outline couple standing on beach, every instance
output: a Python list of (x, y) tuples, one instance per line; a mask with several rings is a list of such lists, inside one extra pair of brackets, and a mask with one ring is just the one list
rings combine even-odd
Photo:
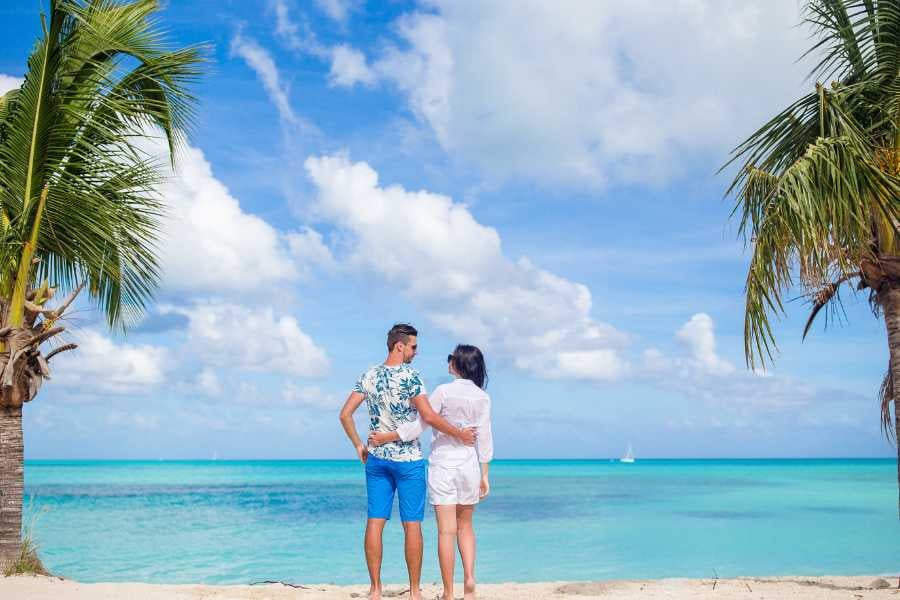
[[(465, 600), (475, 599), (475, 540), (473, 517), (475, 505), (489, 493), (488, 466), (493, 454), (490, 421), (490, 398), (484, 390), (487, 376), (483, 355), (477, 347), (459, 344), (448, 358), (448, 371), (454, 378), (453, 382), (438, 386), (429, 398), (420, 374), (409, 365), (417, 354), (417, 330), (410, 325), (398, 324), (391, 329), (387, 338), (388, 355), (384, 363), (370, 368), (360, 377), (340, 413), (341, 424), (365, 466), (368, 508), (364, 547), (371, 582), (370, 599), (381, 600), (382, 531), (391, 514), (395, 490), (399, 497), (399, 511), (405, 534), (405, 554), (409, 575), (411, 600), (421, 600), (420, 583), (423, 548), (421, 525), (425, 510), (426, 488), (437, 519), (439, 561), (444, 588), (443, 600), (452, 600), (456, 545), (459, 549), (464, 569)], [(364, 401), (368, 404), (369, 436), (367, 445), (360, 440), (352, 416)], [(429, 425), (433, 428), (433, 441), (427, 469), (418, 438)]]

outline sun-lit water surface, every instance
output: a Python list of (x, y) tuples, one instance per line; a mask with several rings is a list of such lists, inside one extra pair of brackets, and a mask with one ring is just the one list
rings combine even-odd
[[(801, 574), (887, 574), (900, 570), (900, 527), (897, 516), (896, 470), (892, 460), (643, 460), (629, 466), (612, 461), (496, 461), (492, 469), (492, 495), (476, 512), (479, 578), (485, 582)], [(244, 583), (271, 579), (299, 582), (361, 583), (367, 579), (360, 542), (365, 519), (364, 475), (360, 465), (347, 461), (29, 461), (26, 466), (26, 524), (31, 522), (45, 562), (53, 573), (83, 581)], [(402, 534), (396, 510), (385, 534), (384, 580), (403, 582)], [(426, 514), (424, 581), (438, 580), (433, 516)]]

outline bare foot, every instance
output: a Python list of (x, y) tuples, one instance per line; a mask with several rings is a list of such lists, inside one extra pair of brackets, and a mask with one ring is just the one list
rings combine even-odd
[(380, 588), (370, 588), (368, 595), (368, 600), (382, 600), (381, 590)]
[(440, 599), (443, 600), (454, 600), (454, 598), (452, 592), (452, 590), (449, 594), (445, 591), (441, 594)]
[(475, 589), (475, 580), (466, 580), (464, 583), (464, 600), (476, 600)]

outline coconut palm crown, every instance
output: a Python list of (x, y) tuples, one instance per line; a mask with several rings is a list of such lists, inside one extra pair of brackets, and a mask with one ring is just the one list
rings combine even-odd
[[(798, 285), (813, 306), (803, 334), (805, 338), (816, 316), (824, 313), (826, 320), (840, 310), (840, 291), (848, 285), (856, 290), (867, 290), (875, 315), (883, 314), (887, 330), (890, 361), (882, 392), (882, 427), (888, 437), (898, 428), (900, 393), (900, 206), (900, 4), (895, 0), (809, 0), (805, 5), (804, 20), (815, 29), (815, 41), (807, 55), (820, 57), (810, 77), (817, 82), (813, 90), (783, 110), (736, 148), (726, 166), (736, 162), (741, 167), (727, 192), (736, 196), (735, 213), (740, 219), (740, 231), (753, 249), (746, 281), (745, 355), (750, 368), (764, 367), (777, 353), (772, 320), (785, 314), (784, 299)], [(890, 406), (893, 402), (895, 423), (891, 423)]]
[[(204, 52), (201, 47), (173, 48), (153, 16), (160, 9), (157, 0), (49, 0), (47, 13), (41, 15), (42, 33), (28, 60), (24, 84), (0, 98), (0, 569), (15, 560), (20, 549), (23, 471), (22, 404), (33, 399), (49, 372), (49, 360), (60, 352), (74, 348), (74, 344), (59, 345), (45, 355), (39, 346), (64, 330), (59, 320), (83, 288), (105, 315), (110, 326), (122, 329), (141, 314), (158, 284), (157, 237), (164, 209), (155, 191), (161, 180), (163, 167), (153, 155), (141, 150), (140, 140), (153, 130), (166, 139), (172, 158), (191, 122), (194, 99), (187, 88), (201, 73)], [(58, 289), (67, 297), (51, 303)]]

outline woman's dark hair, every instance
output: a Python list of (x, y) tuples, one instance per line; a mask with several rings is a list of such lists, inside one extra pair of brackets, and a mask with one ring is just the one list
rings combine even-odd
[(474, 346), (461, 344), (457, 346), (452, 354), (448, 356), (448, 362), (452, 363), (454, 369), (461, 377), (472, 381), (481, 388), (485, 389), (488, 379), (487, 372), (483, 355), (480, 349)]

